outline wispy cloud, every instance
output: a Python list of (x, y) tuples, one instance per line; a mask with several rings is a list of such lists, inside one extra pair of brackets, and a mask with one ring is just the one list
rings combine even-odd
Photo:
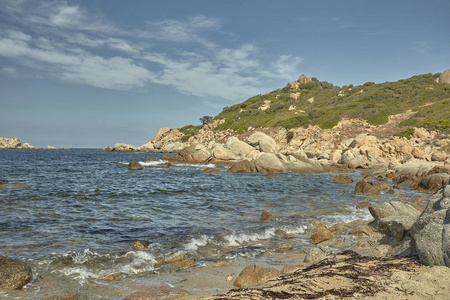
[(14, 69), (22, 67), (33, 69), (37, 76), (55, 78), (68, 82), (112, 89), (131, 89), (145, 86), (151, 83), (173, 87), (184, 94), (206, 97), (217, 97), (234, 100), (253, 95), (264, 91), (264, 85), (267, 81), (276, 79), (291, 80), (298, 76), (297, 68), (302, 59), (291, 55), (282, 55), (268, 60), (269, 55), (252, 43), (244, 43), (236, 47), (227, 47), (225, 42), (210, 39), (211, 33), (221, 34), (223, 21), (201, 15), (191, 17), (184, 20), (163, 20), (148, 22), (146, 30), (121, 29), (103, 16), (92, 15), (82, 7), (68, 4), (64, 1), (47, 1), (37, 2), (28, 0), (12, 1), (0, 0), (5, 21), (0, 21), (4, 30), (0, 30), (0, 60), (6, 58), (15, 64)]

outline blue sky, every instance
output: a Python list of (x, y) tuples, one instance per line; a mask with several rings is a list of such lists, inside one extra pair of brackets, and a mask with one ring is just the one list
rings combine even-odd
[(137, 1), (88, 0), (68, 1), (0, 0), (0, 137), (17, 137), (36, 146), (83, 147), (103, 147), (120, 142), (141, 145), (150, 140), (161, 127), (176, 127), (188, 124), (198, 125), (200, 116), (218, 114), (224, 107), (239, 103), (252, 96), (283, 87), (303, 74), (339, 85), (394, 81), (425, 73), (438, 73), (450, 68), (450, 0), (414, 1), (315, 1), (231, 0)]

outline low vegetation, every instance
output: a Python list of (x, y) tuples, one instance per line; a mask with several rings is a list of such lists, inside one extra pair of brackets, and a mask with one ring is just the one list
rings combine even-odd
[[(216, 130), (231, 129), (241, 133), (250, 128), (280, 126), (289, 129), (310, 125), (317, 125), (324, 129), (333, 127), (344, 117), (366, 119), (370, 124), (377, 125), (386, 123), (389, 116), (403, 112), (410, 109), (417, 113), (410, 118), (402, 122), (401, 126), (410, 127), (422, 127), (444, 131), (450, 131), (450, 84), (439, 84), (434, 81), (439, 75), (429, 73), (394, 82), (388, 82), (377, 84), (370, 82), (357, 86), (347, 86), (339, 87), (324, 81), (320, 82), (315, 78), (310, 82), (299, 85), (297, 89), (292, 89), (290, 83), (285, 87), (263, 95), (257, 95), (243, 102), (224, 109), (215, 119), (225, 119), (224, 123), (218, 126)], [(261, 110), (264, 104), (270, 105), (267, 109)], [(404, 132), (405, 136), (411, 132)]]

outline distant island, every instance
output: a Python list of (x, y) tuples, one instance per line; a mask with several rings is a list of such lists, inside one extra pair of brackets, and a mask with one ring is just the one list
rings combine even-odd
[(66, 150), (69, 148), (58, 148), (51, 146), (49, 146), (45, 148), (35, 147), (31, 145), (28, 143), (24, 143), (22, 144), (19, 138), (6, 138), (0, 137), (0, 149), (37, 149), (58, 150)]

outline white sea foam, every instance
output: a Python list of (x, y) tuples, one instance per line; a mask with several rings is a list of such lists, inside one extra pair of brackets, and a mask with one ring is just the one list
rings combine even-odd
[(131, 251), (127, 253), (124, 256), (130, 259), (130, 262), (123, 264), (119, 266), (119, 271), (126, 274), (137, 274), (141, 273), (155, 270), (154, 266), (156, 262), (155, 257), (151, 254), (147, 252), (143, 251)]
[(259, 233), (255, 233), (247, 234), (243, 233), (239, 234), (234, 233), (224, 236), (224, 240), (226, 241), (226, 246), (240, 246), (245, 243), (268, 239), (274, 236), (275, 234), (275, 228), (270, 228), (263, 231), (265, 232)]
[(203, 235), (201, 237), (197, 238), (192, 238), (190, 242), (187, 245), (186, 243), (185, 249), (188, 251), (194, 252), (194, 251), (198, 250), (199, 247), (204, 246), (207, 244), (210, 239), (210, 238), (207, 237), (209, 236)]
[[(122, 256), (102, 255), (92, 252), (88, 249), (78, 253), (72, 252), (67, 253), (62, 257), (70, 257), (72, 260), (74, 265), (69, 267), (65, 267), (57, 271), (62, 273), (78, 281), (80, 285), (86, 284), (87, 280), (102, 278), (106, 275), (118, 272), (125, 274), (138, 274), (144, 272), (155, 270), (154, 266), (156, 262), (155, 257), (150, 253), (143, 251), (131, 251)], [(101, 258), (102, 263), (98, 264), (97, 258)], [(108, 264), (109, 261), (110, 268), (105, 268)]]
[(144, 167), (154, 167), (158, 165), (159, 164), (163, 163), (165, 162), (160, 160), (158, 161), (149, 161), (147, 162), (139, 161), (139, 165), (140, 164)]

